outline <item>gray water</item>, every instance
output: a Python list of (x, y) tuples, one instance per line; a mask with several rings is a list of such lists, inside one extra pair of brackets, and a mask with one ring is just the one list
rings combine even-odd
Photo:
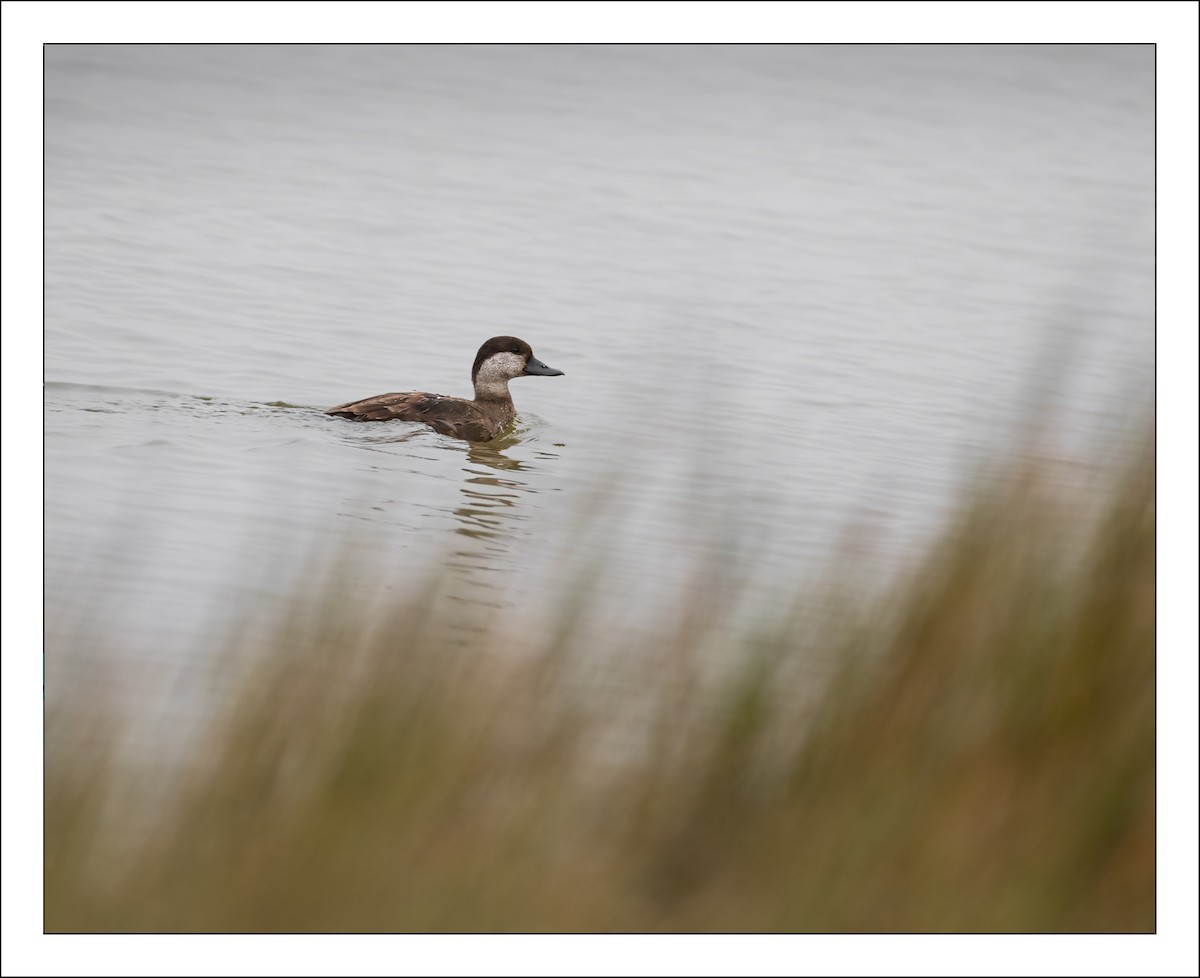
[[(101, 608), (121, 647), (88, 649), (137, 677), (197, 664), (207, 634), (235, 608), (267, 608), (312, 571), (312, 557), (350, 544), (382, 581), (442, 562), (463, 599), (511, 616), (535, 607), (567, 569), (603, 554), (609, 613), (654, 615), (699, 556), (715, 551), (763, 594), (820, 577), (847, 533), (868, 530), (861, 574), (889, 573), (919, 551), (1021, 424), (1050, 418), (1061, 451), (1111, 444), (1147, 406), (1154, 377), (1154, 55), (1151, 46), (465, 46), (48, 46), (45, 55), (45, 547), (48, 662), (61, 652), (55, 630)], [(408, 424), (356, 425), (322, 415), (329, 404), (410, 388), (466, 396), (475, 349), (494, 334), (518, 334), (565, 377), (516, 380), (517, 429), (494, 445), (472, 446)]]

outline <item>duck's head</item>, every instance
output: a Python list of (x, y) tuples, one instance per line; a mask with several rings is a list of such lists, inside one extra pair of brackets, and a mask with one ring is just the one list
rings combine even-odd
[(550, 376), (564, 375), (562, 371), (548, 366), (535, 357), (529, 344), (511, 335), (490, 338), (480, 347), (472, 368), (472, 381), (477, 397), (508, 397), (507, 384), (509, 380), (525, 375)]

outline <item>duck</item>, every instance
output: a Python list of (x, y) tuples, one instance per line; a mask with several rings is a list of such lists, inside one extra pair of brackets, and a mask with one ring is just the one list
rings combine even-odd
[(563, 371), (550, 367), (535, 357), (529, 343), (512, 336), (497, 336), (489, 339), (479, 348), (471, 372), (474, 400), (424, 392), (387, 393), (331, 407), (324, 413), (352, 421), (369, 422), (399, 420), (423, 423), (439, 433), (475, 442), (490, 441), (497, 437), (515, 418), (516, 412), (508, 387), (509, 381), (521, 376), (564, 376)]

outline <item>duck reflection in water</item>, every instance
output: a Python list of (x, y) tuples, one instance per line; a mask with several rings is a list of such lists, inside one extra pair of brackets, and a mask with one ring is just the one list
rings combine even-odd
[(539, 487), (545, 473), (539, 461), (554, 462), (558, 455), (540, 450), (533, 458), (516, 459), (505, 452), (522, 444), (521, 432), (514, 432), (492, 442), (466, 446), (459, 503), (452, 511), (457, 524), (454, 528), (456, 542), (445, 556), (449, 575), (447, 597), (468, 606), (494, 610), (509, 606), (515, 593), (532, 586), (530, 572), (539, 559), (536, 547), (525, 546), (537, 515)]
[[(363, 450), (397, 456), (415, 454), (435, 463), (439, 482), (458, 469), (458, 496), (433, 507), (452, 518), (455, 543), (444, 553), (444, 566), (451, 571), (448, 598), (491, 608), (502, 603), (502, 595), (525, 579), (521, 572), (530, 554), (521, 544), (532, 516), (528, 506), (544, 488), (545, 469), (559, 458), (557, 443), (552, 449), (539, 439), (541, 425), (535, 417), (523, 416), (490, 441), (474, 441), (435, 434), (423, 425), (354, 426), (347, 434), (354, 445)], [(453, 469), (429, 456), (443, 452), (456, 456)]]
[[(514, 431), (491, 442), (469, 444), (466, 454), (469, 464), (462, 468), (467, 477), (461, 491), (467, 500), (453, 511), (461, 524), (455, 532), (476, 539), (494, 540), (513, 528), (513, 522), (525, 519), (518, 504), (522, 497), (536, 491), (517, 474), (532, 471), (531, 463), (508, 456), (504, 451), (521, 444), (520, 433)], [(551, 459), (558, 457), (549, 453), (541, 453), (541, 457)]]

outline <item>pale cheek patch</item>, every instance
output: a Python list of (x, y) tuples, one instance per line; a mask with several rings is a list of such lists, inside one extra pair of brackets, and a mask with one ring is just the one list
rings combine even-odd
[(481, 365), (476, 380), (476, 387), (478, 391), (486, 393), (507, 394), (507, 381), (520, 375), (524, 372), (525, 360), (520, 355), (509, 352), (493, 354)]

